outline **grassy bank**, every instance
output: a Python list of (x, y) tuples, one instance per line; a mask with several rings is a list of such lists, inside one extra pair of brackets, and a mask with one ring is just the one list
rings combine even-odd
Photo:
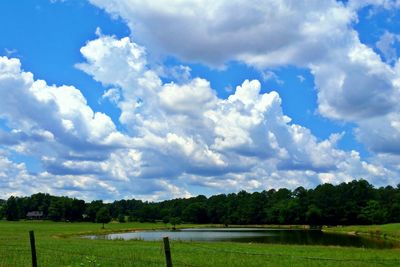
[[(165, 224), (145, 223), (127, 223), (123, 224), (113, 223), (107, 225), (105, 230), (101, 230), (99, 224), (85, 223), (22, 222), (10, 222), (0, 221), (0, 267), (21, 266), (30, 266), (31, 261), (28, 234), (29, 230), (35, 230), (39, 266), (164, 266), (164, 256), (161, 242), (92, 240), (80, 238), (77, 234), (97, 233), (130, 230), (135, 229), (154, 229), (165, 228)], [(174, 266), (329, 266), (400, 266), (400, 249), (383, 250), (314, 246), (285, 245), (228, 243), (171, 242), (172, 255)], [(192, 225), (181, 225), (184, 227)]]
[(341, 233), (367, 236), (384, 238), (386, 239), (395, 240), (400, 242), (400, 223), (396, 223), (394, 224), (376, 225), (348, 226), (334, 227), (324, 228), (323, 230), (327, 232), (337, 233)]

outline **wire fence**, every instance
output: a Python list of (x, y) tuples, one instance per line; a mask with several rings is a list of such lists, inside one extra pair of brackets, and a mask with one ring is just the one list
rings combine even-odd
[[(69, 266), (73, 267), (78, 266), (91, 266), (95, 267), (100, 266), (104, 267), (107, 266), (163, 266), (164, 262), (160, 256), (159, 260), (144, 259), (133, 255), (131, 256), (126, 256), (116, 255), (118, 256), (101, 255), (97, 253), (85, 252), (80, 252), (75, 250), (37, 246), (36, 248), (37, 266)], [(14, 245), (6, 245), (2, 244), (0, 247), (0, 267), (6, 266), (9, 267), (13, 266), (17, 267), (26, 266), (31, 266), (31, 249), (18, 247)], [(10, 261), (3, 261), (2, 257), (2, 253), (7, 255), (8, 258), (14, 258)], [(190, 265), (180, 264), (181, 265), (190, 267)]]
[[(76, 249), (70, 247), (63, 248), (45, 245), (40, 243), (35, 246), (36, 257), (38, 260), (37, 265), (40, 266), (84, 266), (91, 266), (95, 267), (100, 266), (158, 266), (165, 266), (165, 261), (163, 258), (164, 249), (162, 244), (152, 252), (158, 251), (158, 259), (144, 259), (139, 255), (133, 254), (124, 256), (118, 255), (113, 256), (90, 252), (82, 252)], [(25, 239), (27, 246), (25, 247), (15, 244), (0, 243), (0, 267), (23, 266), (30, 266), (31, 254), (32, 251), (29, 247), (29, 241)], [(174, 260), (174, 266), (191, 267), (204, 267), (202, 266), (193, 264), (180, 260)], [(8, 258), (16, 256), (21, 259), (13, 258), (15, 260), (6, 262), (2, 260), (2, 254), (7, 254)], [(99, 250), (97, 247), (96, 249), (97, 253)]]
[[(223, 258), (228, 255), (238, 257), (242, 259), (249, 257), (261, 257), (267, 259), (279, 258), (287, 260), (302, 260), (322, 263), (327, 262), (342, 264), (352, 265), (352, 263), (367, 266), (371, 265), (390, 266), (400, 266), (400, 257), (390, 258), (351, 258), (327, 257), (298, 255), (286, 253), (270, 252), (252, 251), (247, 249), (225, 249), (211, 245), (211, 246), (197, 242), (172, 242), (172, 256), (174, 266), (191, 267), (195, 267), (212, 266), (208, 264), (197, 264), (193, 258), (193, 262), (187, 262), (182, 255), (196, 255), (199, 257), (207, 257), (210, 259), (217, 257)], [(140, 255), (134, 252), (123, 255), (109, 255), (99, 253), (100, 246), (93, 250), (98, 253), (92, 253), (90, 250), (84, 251), (67, 246), (62, 247), (45, 245), (39, 242), (36, 248), (36, 252), (38, 260), (38, 266), (54, 266), (58, 265), (71, 266), (92, 266), (96, 267), (101, 266), (165, 266), (166, 262), (164, 258), (165, 248), (161, 242), (159, 248), (153, 246), (151, 254), (154, 258), (148, 259), (146, 255)], [(26, 246), (21, 248), (21, 245), (4, 242), (0, 244), (0, 267), (7, 266), (30, 266), (30, 258), (32, 250), (29, 247), (29, 241), (26, 239)], [(7, 255), (9, 259), (11, 255), (25, 258), (25, 260), (17, 260), (16, 258), (14, 262), (2, 262), (2, 254)], [(151, 247), (143, 247), (142, 250)]]
[(398, 266), (400, 266), (400, 258), (380, 259), (364, 259), (344, 258), (340, 258), (316, 257), (296, 255), (293, 255), (281, 253), (275, 253), (253, 252), (247, 251), (231, 250), (216, 248), (212, 248), (201, 245), (197, 243), (191, 243), (191, 245), (199, 249), (211, 252), (217, 252), (221, 253), (230, 254), (250, 256), (276, 257), (281, 257), (288, 258), (309, 260), (318, 261), (323, 261), (346, 262), (354, 262), (377, 263), (398, 263)]

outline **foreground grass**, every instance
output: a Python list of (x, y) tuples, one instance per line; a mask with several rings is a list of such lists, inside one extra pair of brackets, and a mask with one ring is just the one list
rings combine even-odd
[(327, 232), (351, 234), (368, 236), (375, 237), (379, 237), (392, 240), (400, 241), (400, 223), (396, 223), (392, 224), (378, 225), (346, 226), (338, 227), (324, 228), (323, 230)]
[[(81, 239), (78, 234), (97, 233), (141, 229), (154, 229), (165, 228), (165, 224), (141, 223), (108, 224), (105, 230), (100, 230), (100, 225), (91, 223), (64, 223), (42, 222), (10, 222), (0, 221), (0, 267), (21, 266), (30, 266), (31, 262), (29, 245), (28, 230), (35, 230), (39, 266), (165, 266), (162, 246), (161, 242), (93, 240)], [(314, 266), (400, 266), (400, 249), (380, 250), (353, 248), (289, 245), (251, 244), (235, 243), (171, 242), (172, 257), (175, 266)], [(192, 225), (182, 225), (183, 228)]]

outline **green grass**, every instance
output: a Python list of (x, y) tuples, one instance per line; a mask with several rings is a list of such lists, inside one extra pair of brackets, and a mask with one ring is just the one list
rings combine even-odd
[(363, 225), (335, 227), (327, 228), (322, 229), (327, 232), (342, 233), (360, 235), (371, 236), (376, 237), (380, 237), (388, 239), (400, 241), (400, 223), (393, 223), (395, 224), (375, 225)]
[[(111, 240), (91, 240), (79, 238), (79, 234), (110, 232), (137, 229), (151, 229), (166, 228), (163, 223), (112, 223), (107, 225), (104, 231), (99, 224), (87, 223), (63, 223), (23, 221), (19, 222), (12, 222), (0, 221), (0, 267), (23, 266), (30, 266), (31, 261), (28, 231), (35, 230), (38, 259), (39, 266), (165, 266), (162, 242), (156, 242)], [(315, 246), (258, 244), (228, 243), (185, 242), (171, 242), (172, 258), (175, 266), (296, 266), (400, 266), (400, 249), (377, 250), (371, 249)], [(181, 227), (194, 226), (192, 225), (181, 225)], [(396, 232), (395, 225), (392, 230)]]

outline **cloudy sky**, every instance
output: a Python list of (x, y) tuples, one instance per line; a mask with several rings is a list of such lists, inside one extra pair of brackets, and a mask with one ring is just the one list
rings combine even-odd
[(398, 185), (400, 181), (400, 1), (388, 0), (337, 1), (333, 0), (168, 0), (25, 0), (17, 1), (0, 1), (0, 198), (43, 192), (82, 198), (87, 200), (132, 198), (154, 200), (234, 192), (241, 190), (254, 191), (284, 187), (293, 189), (299, 186), (310, 188), (322, 183), (338, 183), (364, 178), (375, 186)]

